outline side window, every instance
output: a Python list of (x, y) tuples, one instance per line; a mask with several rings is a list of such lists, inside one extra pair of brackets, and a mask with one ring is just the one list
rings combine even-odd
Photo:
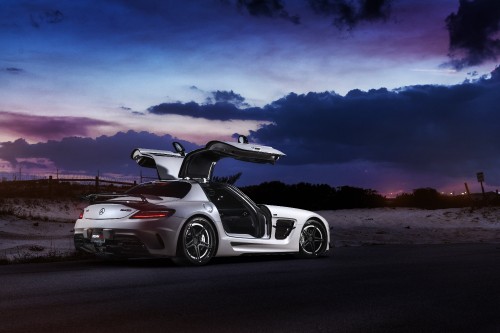
[(219, 194), (217, 198), (216, 206), (219, 205), (224, 209), (238, 209), (243, 207), (243, 204), (236, 198), (235, 198), (233, 194), (225, 189), (222, 189), (216, 192)]
[(232, 193), (226, 189), (222, 188), (212, 188), (207, 191), (207, 193), (211, 201), (215, 204), (218, 209), (239, 209), (244, 207), (243, 203), (235, 197), (233, 193)]

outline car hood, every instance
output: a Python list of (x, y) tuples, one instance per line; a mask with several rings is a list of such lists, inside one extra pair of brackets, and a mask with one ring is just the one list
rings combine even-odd
[(271, 147), (247, 143), (242, 143), (215, 141), (209, 141), (205, 147), (191, 152), (184, 156), (178, 153), (168, 151), (152, 150), (140, 148), (134, 149), (131, 156), (140, 166), (152, 168), (156, 168), (158, 173), (159, 178), (163, 180), (180, 178), (201, 179), (210, 179), (213, 173), (214, 168), (217, 162), (222, 159), (228, 157), (243, 161), (255, 163), (267, 163), (274, 164), (284, 153)]

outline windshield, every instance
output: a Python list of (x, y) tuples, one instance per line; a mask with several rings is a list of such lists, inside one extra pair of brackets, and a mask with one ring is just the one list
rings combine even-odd
[(157, 182), (141, 184), (125, 192), (128, 194), (133, 194), (152, 195), (162, 197), (184, 198), (189, 192), (191, 188), (191, 184), (181, 181), (171, 181), (169, 182)]

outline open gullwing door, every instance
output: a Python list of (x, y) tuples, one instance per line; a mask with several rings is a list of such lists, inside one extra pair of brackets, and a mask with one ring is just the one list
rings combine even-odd
[(179, 178), (204, 179), (210, 179), (212, 175), (215, 164), (220, 160), (228, 157), (247, 162), (258, 163), (267, 163), (274, 164), (280, 157), (285, 155), (284, 153), (271, 147), (247, 143), (242, 143), (215, 141), (209, 141), (205, 147), (191, 152), (184, 158), (179, 174)]
[(169, 151), (145, 149), (141, 148), (136, 148), (131, 152), (131, 157), (136, 163), (142, 167), (151, 168), (156, 168), (160, 180), (171, 180), (179, 178), (179, 173), (184, 157), (182, 154)]
[(248, 143), (246, 139), (235, 142), (212, 141), (208, 142), (204, 148), (198, 149), (191, 152), (186, 155), (182, 147), (179, 143), (174, 143), (177, 152), (137, 148), (133, 150), (131, 156), (140, 166), (150, 168), (156, 168), (159, 179), (166, 180), (183, 178), (196, 179), (204, 179), (209, 180), (212, 176), (214, 167), (218, 161), (224, 158), (232, 158), (246, 162), (274, 164), (284, 153), (271, 147)]

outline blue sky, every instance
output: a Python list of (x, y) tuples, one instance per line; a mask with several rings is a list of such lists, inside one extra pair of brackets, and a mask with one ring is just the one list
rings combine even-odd
[(500, 187), (500, 165), (497, 124), (499, 120), (498, 73), (500, 2), (492, 0), (457, 1), (377, 0), (240, 0), (134, 1), (130, 0), (88, 1), (26, 1), (2, 0), (0, 9), (0, 172), (49, 173), (59, 172), (137, 175), (139, 171), (127, 155), (135, 146), (170, 149), (170, 142), (177, 138), (193, 149), (211, 139), (231, 140), (234, 133), (246, 134), (254, 141), (273, 146), (288, 154), (275, 166), (250, 166), (226, 162), (221, 165), (220, 173), (243, 172), (240, 186), (275, 179), (291, 183), (302, 181), (372, 188), (383, 193), (400, 192), (428, 186), (445, 191), (462, 192), (465, 180), (475, 185), (475, 172), (485, 171), (487, 189)]

